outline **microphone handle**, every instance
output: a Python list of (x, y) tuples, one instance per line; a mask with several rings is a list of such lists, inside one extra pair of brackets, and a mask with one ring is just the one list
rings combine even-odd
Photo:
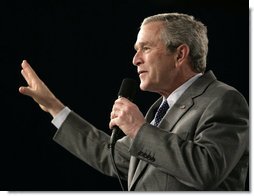
[(110, 146), (111, 146), (115, 145), (116, 141), (120, 138), (121, 138), (121, 137), (123, 134), (122, 130), (117, 126), (114, 126), (112, 129), (112, 131), (110, 139), (110, 144), (109, 142)]

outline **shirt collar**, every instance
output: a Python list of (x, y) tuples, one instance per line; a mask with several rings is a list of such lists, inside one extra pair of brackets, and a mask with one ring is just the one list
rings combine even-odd
[[(170, 109), (174, 104), (186, 90), (189, 86), (201, 76), (204, 74), (200, 73), (198, 74), (197, 74), (191, 78), (183, 84), (180, 86), (168, 96), (167, 101), (169, 105)], [(163, 102), (165, 100), (164, 96), (163, 98)]]

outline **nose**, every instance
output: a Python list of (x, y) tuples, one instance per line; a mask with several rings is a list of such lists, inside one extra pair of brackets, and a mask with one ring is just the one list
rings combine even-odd
[(138, 66), (143, 62), (141, 55), (139, 51), (137, 51), (134, 56), (132, 61), (133, 65)]

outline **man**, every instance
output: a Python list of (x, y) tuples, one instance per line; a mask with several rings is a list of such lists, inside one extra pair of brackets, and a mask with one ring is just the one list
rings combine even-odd
[[(166, 14), (160, 14), (146, 18), (141, 25), (135, 45), (136, 54), (133, 59), (133, 63), (137, 68), (140, 79), (140, 86), (141, 90), (154, 92), (160, 94), (161, 98), (152, 105), (145, 118), (136, 105), (125, 98), (118, 98), (113, 105), (109, 127), (118, 126), (127, 136), (117, 141), (115, 147), (115, 163), (120, 172), (121, 178), (128, 180), (128, 190), (141, 191), (160, 191), (231, 190), (244, 190), (248, 167), (248, 130), (249, 126), (248, 113), (248, 105), (242, 95), (235, 89), (217, 80), (211, 70), (205, 73), (208, 48), (207, 30), (204, 25), (189, 15), (177, 13), (170, 13)], [(116, 176), (116, 172), (112, 164), (108, 147), (110, 137), (66, 107), (53, 94), (39, 78), (27, 62), (23, 60), (22, 67), (22, 74), (28, 83), (28, 87), (20, 87), (19, 91), (23, 94), (30, 96), (38, 103), (43, 110), (50, 113), (54, 118), (52, 122), (58, 129), (54, 137), (55, 141), (91, 166), (107, 175)], [(163, 118), (160, 108), (154, 117), (155, 112), (160, 105), (168, 110)], [(160, 122), (157, 117), (161, 117)]]

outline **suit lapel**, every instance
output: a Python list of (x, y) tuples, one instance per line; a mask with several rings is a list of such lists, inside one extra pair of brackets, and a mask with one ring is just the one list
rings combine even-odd
[[(204, 75), (196, 81), (189, 87), (172, 107), (164, 117), (161, 122), (158, 126), (159, 128), (167, 130), (169, 132), (171, 132), (174, 126), (180, 119), (194, 104), (194, 98), (203, 94), (206, 89), (216, 78), (212, 72), (211, 70)], [(130, 164), (129, 178), (128, 179), (129, 190), (132, 190), (131, 189), (135, 183), (145, 170), (147, 168), (148, 164), (147, 162), (140, 160), (134, 157), (131, 157)], [(162, 100), (162, 96), (152, 105), (148, 111), (146, 116), (147, 122), (151, 122), (153, 120), (155, 113), (156, 110), (159, 106)]]
[(128, 186), (129, 190), (132, 190), (132, 186), (133, 188), (136, 181), (137, 182), (139, 177), (141, 177), (143, 172), (144, 172), (146, 168), (148, 165), (148, 163), (139, 159), (135, 158), (136, 157), (131, 157), (131, 161), (133, 162), (130, 162), (130, 167), (131, 165), (131, 163), (135, 162), (135, 168), (134, 166), (131, 174), (133, 175), (129, 176), (128, 177)]
[(128, 175), (128, 187), (130, 191), (132, 184), (134, 181), (134, 177), (136, 170), (137, 172), (137, 167), (139, 163), (140, 160), (133, 156), (131, 156), (130, 161)]
[(194, 104), (194, 98), (199, 96), (202, 95), (207, 88), (216, 78), (210, 70), (209, 72), (204, 75), (194, 82), (182, 95), (172, 107), (164, 117), (161, 122), (158, 126), (159, 127), (168, 131), (171, 132), (174, 126), (181, 118)]

